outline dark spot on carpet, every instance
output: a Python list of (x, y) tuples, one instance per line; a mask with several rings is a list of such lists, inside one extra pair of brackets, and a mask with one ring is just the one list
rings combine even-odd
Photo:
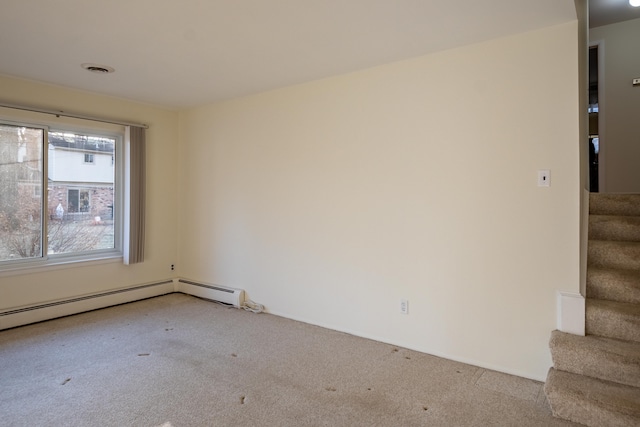
[(455, 371), (458, 373), (462, 373), (462, 371), (458, 370)]
[(405, 356), (405, 359), (410, 360), (411, 358), (409, 356)]
[(369, 387), (369, 388), (366, 389), (369, 391), (371, 391), (373, 389)]
[(165, 331), (169, 331), (173, 330), (173, 328), (165, 328)]
[(237, 354), (233, 353), (230, 355), (233, 357), (237, 357)]
[(245, 402), (246, 397), (244, 396), (240, 396), (240, 404), (244, 404)]
[(71, 381), (71, 378), (68, 378), (64, 380), (61, 384), (62, 385), (64, 385)]
[(397, 352), (400, 351), (396, 348), (395, 348), (391, 351), (393, 352)]
[(148, 356), (151, 354), (147, 353), (142, 353), (138, 354), (138, 356)]
[(334, 392), (338, 390), (337, 389), (333, 387), (329, 387), (325, 388), (326, 391), (330, 391)]
[(426, 411), (428, 411), (428, 407), (427, 406), (423, 406), (423, 410)]

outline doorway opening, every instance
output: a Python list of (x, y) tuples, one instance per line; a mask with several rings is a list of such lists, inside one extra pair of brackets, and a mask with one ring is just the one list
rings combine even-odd
[(590, 192), (599, 192), (599, 161), (600, 147), (599, 128), (598, 124), (599, 118), (598, 74), (598, 45), (594, 45), (589, 48), (589, 136), (589, 188)]

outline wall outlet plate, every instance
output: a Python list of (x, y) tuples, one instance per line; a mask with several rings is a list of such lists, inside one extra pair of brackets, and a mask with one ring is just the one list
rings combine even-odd
[(403, 314), (408, 314), (408, 300), (406, 299), (401, 299), (400, 302), (400, 312)]
[(632, 85), (635, 86), (640, 86), (640, 78), (634, 78), (632, 81)]

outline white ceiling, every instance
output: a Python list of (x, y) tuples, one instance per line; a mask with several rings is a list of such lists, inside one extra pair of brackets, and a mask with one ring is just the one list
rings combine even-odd
[[(173, 109), (186, 108), (349, 72), (442, 50), (571, 21), (576, 17), (574, 0), (207, 0), (2, 0), (0, 19), (0, 73), (139, 101)], [(98, 63), (116, 68), (114, 74), (95, 74), (81, 68), (81, 63)]]
[(628, 20), (640, 18), (640, 7), (631, 7), (628, 0), (589, 0), (589, 9), (590, 15), (589, 26), (592, 28), (611, 24)]

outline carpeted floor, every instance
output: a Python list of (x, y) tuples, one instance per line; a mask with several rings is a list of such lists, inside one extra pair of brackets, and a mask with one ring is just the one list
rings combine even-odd
[(180, 294), (165, 296), (0, 332), (0, 426), (334, 426), (557, 426), (573, 424), (553, 418), (542, 391), (542, 383), (511, 376), (266, 314), (254, 314)]

